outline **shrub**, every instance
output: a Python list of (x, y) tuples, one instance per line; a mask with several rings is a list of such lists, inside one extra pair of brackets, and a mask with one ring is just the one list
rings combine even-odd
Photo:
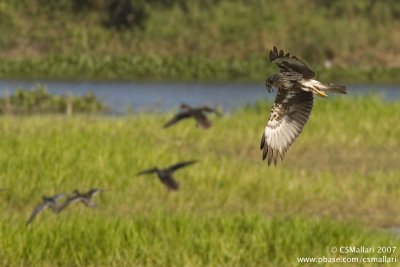
[(47, 90), (44, 86), (39, 85), (32, 90), (17, 89), (13, 95), (6, 95), (0, 99), (0, 114), (16, 114), (16, 115), (41, 113), (58, 113), (62, 114), (83, 113), (101, 113), (107, 111), (106, 105), (96, 98), (96, 97), (92, 92), (80, 97), (76, 96), (56, 95), (49, 94)]

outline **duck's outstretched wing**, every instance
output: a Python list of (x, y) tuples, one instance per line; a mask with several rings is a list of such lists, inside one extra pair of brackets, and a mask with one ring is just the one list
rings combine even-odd
[(179, 190), (179, 185), (177, 181), (171, 176), (173, 175), (165, 175), (161, 181), (167, 188), (167, 189), (172, 190)]
[(185, 112), (180, 112), (176, 114), (173, 118), (166, 122), (163, 126), (163, 128), (167, 128), (175, 124), (184, 119), (190, 118), (191, 116), (191, 114), (187, 112), (183, 111)]
[(185, 167), (189, 165), (191, 165), (199, 161), (196, 160), (192, 160), (190, 161), (186, 161), (178, 163), (173, 165), (168, 168), (168, 171), (172, 172), (177, 170), (183, 167)]
[(42, 202), (37, 206), (36, 207), (32, 213), (27, 223), (28, 225), (31, 224), (38, 214), (42, 212), (44, 209), (48, 207), (50, 203), (49, 203), (45, 201), (43, 202)]
[(137, 174), (138, 176), (142, 175), (151, 174), (156, 172), (156, 168), (151, 168), (153, 169), (148, 169), (140, 172)]
[(310, 115), (313, 104), (313, 93), (300, 90), (283, 90), (279, 90), (271, 111), (270, 116), (262, 136), (260, 147), (263, 151), (263, 160), (267, 158), (268, 166), (273, 161), (276, 166), (279, 156), (282, 160), (287, 150), (290, 146), (300, 134)]
[(194, 117), (196, 121), (199, 126), (205, 129), (211, 127), (212, 125), (212, 123), (205, 114), (201, 113), (197, 114)]
[(86, 195), (90, 197), (93, 197), (95, 195), (103, 192), (107, 192), (108, 190), (106, 189), (92, 188), (87, 192), (83, 194)]
[(219, 116), (223, 116), (222, 115), (217, 109), (209, 107), (210, 106), (204, 106), (200, 108), (203, 110), (201, 111), (212, 113), (214, 113)]

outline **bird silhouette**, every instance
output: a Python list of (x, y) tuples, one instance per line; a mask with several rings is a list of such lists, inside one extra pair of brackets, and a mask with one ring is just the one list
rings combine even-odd
[(167, 168), (162, 169), (155, 167), (151, 169), (145, 170), (141, 172), (138, 173), (139, 176), (142, 175), (150, 174), (155, 173), (158, 175), (160, 181), (166, 186), (168, 190), (175, 190), (175, 191), (179, 189), (179, 185), (177, 181), (173, 179), (173, 173), (177, 170), (183, 167), (193, 164), (197, 162), (197, 160), (193, 160), (191, 161), (187, 161), (178, 163), (171, 166)]
[(167, 128), (177, 123), (182, 120), (190, 118), (192, 118), (196, 120), (197, 126), (199, 126), (203, 128), (207, 128), (211, 127), (212, 123), (211, 122), (207, 117), (207, 113), (214, 113), (218, 115), (218, 116), (222, 116), (221, 115), (216, 109), (208, 107), (209, 106), (196, 107), (192, 107), (187, 104), (181, 104), (180, 109), (176, 115), (171, 119), (163, 125), (163, 128)]
[(92, 208), (96, 207), (96, 204), (92, 201), (93, 196), (97, 194), (98, 193), (108, 191), (104, 189), (91, 188), (88, 192), (82, 193), (76, 189), (73, 191), (73, 195), (69, 196), (57, 209), (57, 213), (61, 212), (63, 210), (71, 204), (77, 202), (79, 202), (83, 204), (88, 207)]
[(27, 223), (28, 225), (32, 223), (36, 216), (49, 206), (51, 208), (53, 212), (57, 212), (58, 207), (58, 203), (57, 200), (64, 197), (64, 194), (56, 194), (56, 195), (48, 197), (46, 196), (42, 196), (42, 202), (38, 205), (36, 207), (32, 213)]

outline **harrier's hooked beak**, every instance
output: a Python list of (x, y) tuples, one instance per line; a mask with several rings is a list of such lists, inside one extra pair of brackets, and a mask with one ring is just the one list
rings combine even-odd
[(268, 92), (271, 93), (273, 90), (272, 85), (273, 87), (271, 80), (270, 82), (270, 78), (269, 78), (265, 81), (265, 85), (266, 87)]

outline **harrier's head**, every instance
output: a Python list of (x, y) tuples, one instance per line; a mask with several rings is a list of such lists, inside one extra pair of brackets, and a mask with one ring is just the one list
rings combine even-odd
[(275, 82), (277, 80), (277, 76), (274, 74), (270, 76), (266, 79), (265, 85), (269, 93), (270, 92), (271, 92)]

